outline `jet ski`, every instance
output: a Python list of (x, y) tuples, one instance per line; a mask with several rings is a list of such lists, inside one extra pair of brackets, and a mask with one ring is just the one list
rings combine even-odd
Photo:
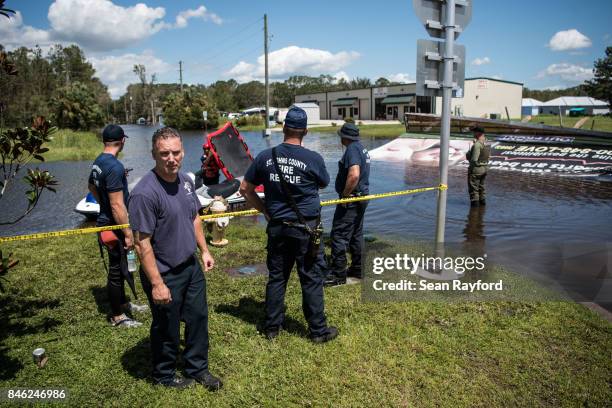
[[(240, 194), (239, 189), (242, 177), (237, 179), (226, 180), (218, 184), (208, 186), (206, 185), (202, 185), (196, 189), (196, 193), (200, 202), (203, 207), (208, 207), (214, 201), (215, 197), (221, 197), (227, 200), (228, 205), (228, 211), (237, 211), (250, 208), (244, 197)], [(263, 192), (257, 192), (260, 198), (264, 199), (265, 197)], [(188, 173), (189, 176), (195, 181), (195, 177), (194, 173)]]
[(89, 219), (94, 219), (94, 220), (98, 217), (100, 208), (99, 204), (96, 200), (90, 191), (83, 199), (79, 201), (74, 210), (76, 212), (81, 214), (85, 216)]
[[(202, 147), (204, 151), (209, 150), (226, 180), (221, 183), (207, 186), (202, 183), (201, 173), (203, 169), (195, 173), (189, 173), (196, 186), (196, 192), (203, 206), (209, 206), (215, 196), (220, 196), (226, 199), (229, 205), (228, 211), (236, 211), (249, 208), (245, 199), (238, 190), (245, 173), (253, 161), (253, 157), (244, 139), (230, 121), (216, 131), (205, 136), (205, 140)], [(256, 191), (260, 198), (264, 198), (263, 186), (258, 186)], [(204, 163), (206, 152), (202, 159)]]

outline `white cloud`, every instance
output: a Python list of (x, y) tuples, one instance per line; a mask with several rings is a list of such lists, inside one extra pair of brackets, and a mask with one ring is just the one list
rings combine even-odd
[(248, 82), (255, 79), (255, 74), (256, 66), (253, 64), (247, 63), (243, 61), (238, 62), (235, 66), (225, 73), (226, 76), (234, 79), (239, 82)]
[(345, 71), (339, 71), (333, 75), (335, 81), (338, 82), (341, 80), (348, 82), (350, 81), (350, 77), (348, 75)]
[(413, 80), (410, 75), (406, 73), (398, 73), (394, 74), (391, 74), (386, 77), (389, 81), (393, 82), (404, 83), (409, 83), (414, 82), (414, 78)]
[(49, 47), (52, 43), (48, 31), (37, 29), (33, 27), (23, 24), (23, 18), (21, 13), (18, 10), (15, 15), (8, 19), (1, 17), (0, 22), (0, 41), (7, 49), (11, 50), (22, 46), (31, 47), (38, 45), (42, 47)]
[(561, 51), (578, 49), (591, 47), (592, 43), (590, 39), (575, 29), (572, 29), (564, 31), (560, 31), (554, 34), (550, 40), (548, 46), (554, 51)]
[(554, 86), (549, 86), (542, 89), (546, 90), (557, 91), (563, 89), (567, 88), (566, 87), (559, 85), (552, 85)]
[(557, 64), (551, 64), (545, 69), (539, 72), (536, 78), (541, 79), (547, 77), (558, 77), (567, 82), (581, 82), (593, 78), (593, 72), (591, 68), (585, 68), (581, 66), (567, 63), (561, 63)]
[[(359, 53), (352, 51), (342, 51), (335, 54), (325, 50), (305, 48), (294, 46), (289, 46), (269, 53), (269, 75), (271, 78), (280, 79), (297, 74), (313, 74), (313, 75), (337, 71), (349, 65), (360, 56)], [(228, 77), (231, 77), (240, 82), (244, 82), (255, 79), (261, 79), (264, 75), (264, 55), (258, 57), (256, 64), (253, 64), (241, 61), (224, 74)]]
[(99, 58), (93, 57), (88, 59), (96, 70), (96, 75), (107, 85), (112, 98), (118, 98), (124, 93), (128, 85), (137, 81), (136, 75), (133, 72), (134, 65), (143, 64), (146, 68), (148, 75), (155, 74), (162, 74), (171, 70), (172, 66), (164, 61), (154, 56), (151, 51), (145, 51), (140, 54), (130, 53), (118, 56), (108, 56)]
[(18, 11), (12, 19), (0, 19), (0, 40), (6, 48), (13, 49), (22, 46), (31, 47), (38, 45), (44, 48), (56, 43), (65, 44), (75, 43), (88, 51), (107, 51), (129, 47), (148, 38), (163, 29), (182, 28), (187, 27), (189, 19), (197, 18), (217, 24), (221, 24), (223, 20), (217, 15), (208, 11), (205, 6), (181, 11), (176, 17), (174, 24), (163, 21), (167, 11), (162, 7), (149, 7), (142, 2), (130, 7), (122, 7), (109, 0), (55, 0), (50, 6), (48, 12), (49, 30), (39, 29), (23, 24), (22, 14)]
[(88, 49), (96, 51), (106, 51), (114, 49), (124, 48), (149, 37), (167, 26), (162, 20), (166, 13), (164, 7), (151, 8), (140, 2), (132, 7), (124, 7), (116, 5), (108, 0), (57, 0), (49, 7), (48, 18), (51, 25), (53, 37), (62, 40), (74, 42)]
[(200, 18), (205, 21), (210, 21), (218, 25), (222, 24), (223, 20), (216, 14), (208, 11), (205, 6), (201, 6), (196, 9), (189, 9), (181, 12), (177, 15), (175, 25), (176, 28), (183, 28), (187, 26), (189, 19), (194, 18)]
[(489, 57), (484, 57), (482, 58), (476, 58), (472, 61), (472, 65), (476, 65), (477, 66), (489, 64), (491, 62)]
[(499, 74), (494, 75), (492, 77), (493, 79), (497, 79), (499, 80), (503, 79), (503, 75)]

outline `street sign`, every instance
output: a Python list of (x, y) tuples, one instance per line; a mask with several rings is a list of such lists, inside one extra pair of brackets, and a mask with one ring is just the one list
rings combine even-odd
[[(445, 0), (413, 0), (413, 7), (418, 18), (424, 25), (431, 37), (443, 39), (445, 37), (444, 24), (446, 20)], [(455, 40), (470, 22), (472, 15), (472, 0), (455, 0)]]
[[(417, 42), (417, 62), (416, 95), (423, 96), (442, 96), (442, 89), (444, 70), (443, 68), (444, 42), (419, 39)], [(463, 97), (465, 73), (465, 46), (454, 44), (454, 51), (455, 57), (453, 65), (453, 97)]]

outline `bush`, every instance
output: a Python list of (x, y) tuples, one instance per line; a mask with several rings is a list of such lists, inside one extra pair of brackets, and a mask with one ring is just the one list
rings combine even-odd
[(344, 120), (347, 123), (355, 123), (354, 119), (351, 117), (345, 117)]
[(188, 90), (184, 92), (176, 92), (169, 95), (164, 103), (163, 110), (164, 123), (169, 126), (179, 129), (187, 130), (192, 129), (203, 129), (205, 124), (202, 113), (203, 111), (207, 111), (208, 117), (206, 124), (209, 128), (214, 128), (218, 126), (219, 120), (219, 113), (214, 104), (210, 102), (204, 94), (196, 91)]
[(263, 118), (259, 115), (249, 115), (247, 116), (242, 116), (236, 120), (236, 125), (239, 126), (263, 126), (264, 124)]
[(331, 122), (331, 126), (334, 127), (338, 126), (337, 125), (337, 123), (335, 122)]

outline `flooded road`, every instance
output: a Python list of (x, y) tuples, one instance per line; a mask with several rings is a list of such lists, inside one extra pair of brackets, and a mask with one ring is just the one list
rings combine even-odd
[[(487, 248), (507, 248), (510, 263), (517, 267), (524, 265), (521, 259), (526, 250), (542, 249), (539, 253), (548, 253), (549, 257), (532, 261), (541, 263), (544, 269), (555, 267), (555, 259), (551, 258), (551, 248), (574, 243), (608, 243), (612, 241), (612, 183), (552, 175), (542, 175), (516, 172), (491, 170), (487, 178), (487, 207), (471, 212), (467, 193), (466, 168), (451, 167), (449, 178), (446, 242), (479, 241)], [(53, 173), (60, 182), (57, 194), (45, 192), (41, 202), (34, 212), (14, 226), (0, 226), (0, 235), (4, 236), (81, 227), (86, 219), (73, 211), (76, 204), (87, 192), (87, 179), (90, 162), (58, 162), (41, 165)], [(365, 224), (366, 234), (405, 239), (432, 240), (435, 233), (436, 192), (428, 192), (419, 194), (373, 201), (368, 207)], [(436, 186), (438, 177), (437, 167), (426, 167), (404, 162), (393, 163), (373, 161), (370, 182), (372, 194), (426, 186)], [(154, 165), (149, 151), (152, 128), (141, 126), (125, 126), (126, 132), (129, 136), (122, 160), (126, 167), (135, 169), (129, 175), (128, 182), (133, 183)], [(308, 134), (305, 140), (306, 147), (319, 152), (325, 158), (332, 180), (331, 186), (322, 191), (322, 200), (337, 198), (332, 185), (342, 151), (336, 134), (318, 134), (314, 131)], [(183, 132), (186, 154), (183, 170), (195, 171), (200, 165), (202, 134), (198, 132)], [(0, 202), (0, 222), (9, 219), (25, 207), (25, 197), (17, 191), (25, 187), (19, 186)], [(283, 135), (275, 131), (270, 140), (263, 139), (260, 132), (243, 132), (246, 142), (254, 155), (267, 147), (280, 143)], [(365, 138), (364, 145), (371, 150), (390, 140)], [(323, 211), (327, 232), (330, 227), (334, 209), (326, 206)]]

